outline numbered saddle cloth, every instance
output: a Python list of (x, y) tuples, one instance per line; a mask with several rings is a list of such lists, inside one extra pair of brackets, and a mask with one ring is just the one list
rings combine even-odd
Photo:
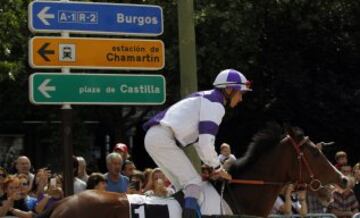
[[(130, 218), (155, 218), (159, 217), (166, 218), (181, 218), (182, 209), (180, 205), (176, 199), (171, 197), (166, 198), (162, 197), (139, 195), (134, 194), (132, 195), (127, 195), (130, 206)], [(200, 202), (201, 211), (203, 215), (218, 215), (221, 213), (220, 206), (220, 196), (212, 185), (206, 182), (204, 182), (201, 187), (203, 193), (201, 197)], [(223, 201), (223, 211), (224, 215), (231, 215), (233, 214), (227, 203)]]

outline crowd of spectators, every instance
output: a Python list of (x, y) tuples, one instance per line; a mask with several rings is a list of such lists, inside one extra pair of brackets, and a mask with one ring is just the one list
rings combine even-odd
[[(82, 157), (73, 157), (74, 165), (74, 194), (78, 193), (88, 189), (93, 189), (101, 191), (107, 191), (132, 194), (140, 194), (159, 197), (167, 197), (177, 192), (163, 173), (160, 168), (148, 168), (142, 171), (138, 169), (128, 153), (128, 148), (124, 143), (119, 143), (114, 146), (113, 152), (108, 154), (106, 158), (106, 162), (107, 172), (103, 173), (99, 172), (92, 172), (91, 174), (87, 171), (86, 160)], [(0, 167), (0, 217), (5, 216), (13, 216), (29, 218), (44, 211), (63, 198), (64, 194), (62, 187), (63, 181), (62, 175), (52, 173), (50, 169), (44, 168), (38, 169), (34, 175), (31, 171), (31, 162), (29, 158), (25, 156), (20, 156), (15, 160), (14, 164), (16, 172), (10, 175), (5, 168)], [(304, 216), (309, 213), (332, 213), (339, 217), (350, 217), (359, 211), (360, 191), (360, 163), (355, 164), (353, 167), (348, 164), (347, 155), (344, 151), (338, 151), (335, 156), (336, 163), (334, 164), (342, 173), (350, 178), (350, 187), (346, 189), (342, 189), (336, 186), (326, 186), (316, 193), (308, 190), (295, 191), (294, 185), (290, 184), (283, 188), (273, 207), (272, 214), (285, 215), (297, 214)], [(232, 153), (230, 145), (223, 143), (220, 148), (220, 152), (219, 159), (225, 168), (228, 168), (236, 159)], [(209, 179), (212, 170), (203, 165), (202, 170), (202, 176), (203, 180)]]

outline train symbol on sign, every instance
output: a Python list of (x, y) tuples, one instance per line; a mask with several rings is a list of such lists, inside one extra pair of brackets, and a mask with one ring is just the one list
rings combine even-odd
[(68, 62), (75, 62), (76, 60), (76, 48), (75, 44), (60, 44), (59, 47), (59, 53), (60, 51), (59, 57), (59, 61)]

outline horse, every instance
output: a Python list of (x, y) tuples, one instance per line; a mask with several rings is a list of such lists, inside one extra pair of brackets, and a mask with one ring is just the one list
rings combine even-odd
[[(347, 180), (328, 160), (309, 138), (304, 135), (303, 131), (298, 128), (289, 128), (285, 137), (282, 132), (282, 128), (278, 125), (270, 125), (265, 129), (257, 133), (253, 138), (244, 157), (238, 159), (230, 167), (229, 171), (233, 179), (228, 183), (219, 183), (221, 187), (221, 194), (230, 207), (234, 214), (244, 214), (259, 217), (267, 217), (281, 189), (287, 184), (292, 183), (297, 185), (297, 187), (307, 188), (315, 191), (328, 184), (336, 184), (345, 188), (347, 185)], [(130, 217), (129, 211), (131, 211), (129, 203), (130, 196), (122, 193), (101, 192), (97, 191), (89, 190), (76, 195), (70, 196), (57, 203), (52, 209), (39, 217), (64, 218), (82, 217), (91, 218), (105, 217), (110, 218), (125, 218)], [(170, 216), (166, 214), (154, 216), (147, 214), (137, 208), (138, 218), (159, 217), (181, 217), (181, 207), (176, 216)]]

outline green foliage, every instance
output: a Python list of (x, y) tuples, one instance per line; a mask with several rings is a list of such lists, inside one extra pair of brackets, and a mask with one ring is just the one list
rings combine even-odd
[[(198, 78), (200, 90), (210, 88), (212, 81), (217, 73), (224, 68), (235, 68), (245, 73), (254, 83), (254, 92), (245, 97), (245, 104), (233, 111), (226, 118), (225, 127), (242, 134), (230, 133), (219, 136), (237, 145), (240, 137), (247, 138), (267, 120), (274, 119), (283, 122), (290, 122), (304, 127), (309, 134), (320, 140), (336, 140), (344, 144), (355, 145), (357, 132), (360, 127), (356, 118), (360, 116), (360, 76), (359, 71), (360, 43), (360, 2), (345, 0), (252, 0), (211, 0), (201, 1), (195, 0), (195, 8)], [(27, 27), (27, 6), (30, 0), (2, 0), (0, 7), (0, 100), (1, 107), (0, 120), (18, 120), (34, 119), (51, 120), (59, 114), (59, 107), (41, 106), (31, 106), (28, 100), (27, 78), (32, 71), (27, 65), (27, 41), (31, 36)], [(162, 36), (156, 37), (164, 41), (166, 50), (166, 65), (163, 70), (156, 72), (165, 75), (167, 82), (167, 106), (179, 99), (179, 80), (177, 0), (129, 0), (125, 3), (152, 4), (160, 5), (163, 9), (164, 17), (164, 32)], [(121, 132), (125, 122), (122, 117), (122, 107), (109, 107), (82, 106), (76, 107), (78, 120), (101, 120), (108, 128), (114, 128)], [(79, 141), (85, 141), (80, 135), (87, 135), (86, 131), (79, 131)], [(100, 2), (119, 2), (115, 1), (103, 0)], [(87, 128), (80, 125), (79, 128)]]
[(30, 1), (20, 0), (6, 0), (1, 2), (0, 9), (0, 32), (1, 30), (0, 39), (0, 81), (7, 78), (16, 79), (19, 74), (23, 74), (26, 68), (27, 48), (27, 41), (29, 34), (27, 27), (27, 6)]
[(337, 140), (340, 145), (349, 144), (348, 149), (356, 142), (357, 131), (360, 127), (355, 117), (359, 117), (360, 92), (359, 57), (359, 17), (360, 3), (356, 1), (337, 0), (333, 1), (327, 0), (318, 1), (304, 0), (294, 0), (232, 1), (228, 0), (214, 1), (202, 1), (196, 5), (197, 11), (196, 17), (197, 23), (197, 44), (200, 86), (208, 89), (213, 79), (219, 70), (226, 68), (236, 68), (245, 73), (250, 79), (254, 80), (254, 91), (249, 97), (245, 96), (247, 102), (227, 117), (226, 129), (235, 129), (242, 133), (231, 139), (236, 145), (239, 141), (239, 137), (248, 138), (260, 126), (267, 120), (275, 119), (281, 122), (289, 122), (304, 127), (310, 135), (314, 135), (320, 140)]

